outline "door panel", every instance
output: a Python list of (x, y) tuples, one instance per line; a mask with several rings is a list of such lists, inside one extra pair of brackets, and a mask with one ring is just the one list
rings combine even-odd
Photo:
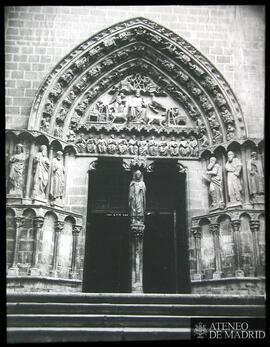
[(84, 287), (83, 291), (90, 292), (129, 292), (128, 283), (128, 252), (129, 248), (128, 231), (128, 223), (126, 217), (109, 217), (102, 214), (100, 215), (96, 214), (92, 216), (92, 221), (88, 236), (87, 249), (85, 256)]
[(143, 273), (144, 293), (176, 293), (176, 286), (175, 279), (176, 275), (174, 247), (173, 218), (173, 214), (168, 214), (166, 215), (153, 215), (147, 216), (145, 234), (144, 238)]

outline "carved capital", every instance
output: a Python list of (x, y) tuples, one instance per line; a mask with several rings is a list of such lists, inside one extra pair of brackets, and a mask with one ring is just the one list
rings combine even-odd
[(63, 230), (64, 226), (64, 222), (60, 221), (56, 221), (58, 222), (55, 222), (55, 232), (61, 232)]
[(96, 158), (92, 158), (90, 163), (89, 166), (89, 171), (96, 170), (98, 165), (98, 159)]
[(259, 229), (260, 224), (259, 220), (250, 220), (249, 222), (250, 228), (252, 232), (257, 232)]
[(24, 226), (25, 221), (25, 217), (19, 216), (21, 217), (17, 216), (15, 217), (15, 221), (17, 228), (20, 228)]
[(186, 174), (188, 169), (186, 168), (188, 167), (184, 166), (178, 159), (176, 166), (177, 164), (177, 169), (178, 173), (182, 174)]
[(154, 161), (152, 160), (148, 160), (144, 157), (136, 157), (132, 159), (123, 159), (122, 164), (124, 170), (128, 171), (135, 170), (136, 168), (145, 170), (147, 172), (152, 172), (154, 169)]
[(42, 228), (44, 221), (44, 217), (35, 217), (33, 221), (34, 225), (35, 228), (38, 229)]
[(201, 227), (199, 226), (195, 227), (192, 227), (191, 231), (195, 239), (196, 238), (201, 238)]
[(82, 226), (76, 225), (74, 225), (72, 231), (73, 235), (78, 236), (82, 229)]
[(234, 231), (239, 231), (240, 225), (241, 223), (239, 219), (235, 219), (237, 220), (232, 220), (231, 223)]
[(219, 229), (219, 223), (211, 223), (210, 226), (210, 231), (214, 234), (218, 233)]
[(138, 239), (142, 239), (144, 234), (145, 225), (143, 224), (136, 223), (132, 223), (130, 227), (132, 235), (136, 238)]

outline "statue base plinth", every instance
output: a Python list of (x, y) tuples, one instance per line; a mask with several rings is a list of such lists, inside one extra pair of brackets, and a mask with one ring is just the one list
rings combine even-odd
[(264, 195), (255, 195), (254, 197), (253, 195), (251, 202), (252, 200), (252, 204), (253, 208), (257, 208), (259, 209), (264, 207), (265, 201)]
[(33, 200), (33, 204), (40, 205), (40, 204), (45, 205), (47, 205), (48, 201), (47, 203), (47, 199), (39, 197), (34, 197)]
[(40, 274), (40, 269), (35, 267), (31, 268), (30, 269), (30, 276), (39, 276)]
[(215, 271), (213, 274), (213, 279), (221, 279), (223, 275), (224, 274), (220, 271)]
[(194, 273), (196, 274), (193, 274), (193, 280), (199, 280), (197, 281), (202, 280), (202, 274), (198, 273)]
[(51, 271), (50, 272), (50, 276), (56, 278), (58, 278), (58, 271), (57, 270), (53, 270)]
[(228, 202), (226, 208), (227, 209), (238, 207), (241, 208), (242, 206), (242, 202), (238, 201), (234, 201), (236, 202)]
[(244, 277), (245, 277), (244, 274), (244, 273), (241, 269), (237, 269), (235, 272), (235, 277), (241, 277), (239, 278)]
[(69, 276), (70, 279), (77, 279), (78, 277), (78, 272), (74, 271), (70, 271)]
[(141, 283), (136, 283), (132, 285), (132, 293), (143, 293), (143, 288)]
[(215, 212), (219, 210), (223, 210), (225, 207), (225, 203), (221, 203), (219, 204), (214, 206), (210, 206), (209, 208), (209, 212)]
[(65, 207), (64, 206), (63, 202), (60, 200), (54, 200), (56, 201), (51, 201), (50, 204), (52, 207), (61, 208)]
[(19, 268), (16, 266), (12, 266), (12, 267), (8, 269), (7, 274), (10, 276), (18, 276), (19, 274)]
[(7, 203), (10, 204), (21, 204), (23, 203), (23, 199), (20, 195), (12, 194), (7, 194), (6, 199), (7, 199)]

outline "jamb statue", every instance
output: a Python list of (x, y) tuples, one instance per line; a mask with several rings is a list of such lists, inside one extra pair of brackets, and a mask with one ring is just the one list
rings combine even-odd
[(25, 158), (23, 150), (23, 145), (21, 144), (16, 144), (15, 154), (12, 155), (9, 161), (10, 165), (9, 178), (9, 194), (17, 195), (21, 196), (23, 192), (23, 173), (25, 165)]
[(130, 184), (129, 189), (129, 211), (131, 223), (137, 223), (142, 224), (144, 221), (144, 215), (146, 207), (146, 189), (145, 184), (143, 180), (143, 176), (141, 171), (140, 170), (136, 170), (133, 175), (133, 178)]
[(40, 150), (37, 154), (33, 161), (34, 165), (33, 170), (34, 176), (34, 180), (33, 197), (45, 198), (45, 192), (47, 187), (49, 176), (49, 174), (50, 162), (47, 156), (47, 149), (46, 145), (41, 145)]

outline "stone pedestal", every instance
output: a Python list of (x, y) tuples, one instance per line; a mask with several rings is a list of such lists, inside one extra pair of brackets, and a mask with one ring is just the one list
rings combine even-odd
[(199, 280), (197, 281), (202, 280), (202, 274), (200, 273), (196, 273), (194, 274), (193, 275), (193, 280)]
[(70, 279), (77, 279), (78, 277), (78, 272), (74, 271), (70, 271), (69, 276)]
[(213, 279), (218, 279), (222, 278), (223, 273), (220, 271), (215, 271), (213, 274)]
[(17, 266), (13, 266), (9, 268), (7, 274), (10, 276), (18, 276), (19, 274), (19, 268)]
[(33, 200), (33, 204), (40, 205), (40, 204), (42, 205), (46, 205), (48, 201), (44, 198), (38, 197), (34, 197)]
[(30, 267), (30, 276), (39, 276), (40, 274), (40, 269), (36, 267), (32, 267), (31, 269)]
[(22, 204), (23, 200), (24, 199), (20, 196), (15, 194), (7, 194), (6, 197), (7, 203), (10, 204)]
[(226, 206), (227, 209), (232, 209), (236, 207), (237, 207), (241, 208), (242, 206), (242, 202), (240, 201), (235, 201), (233, 202), (228, 202)]
[(235, 277), (244, 277), (244, 273), (243, 270), (239, 269), (238, 268), (235, 272)]
[(141, 223), (132, 223), (131, 226), (131, 289), (132, 293), (143, 293), (143, 237), (144, 233), (145, 225)]

